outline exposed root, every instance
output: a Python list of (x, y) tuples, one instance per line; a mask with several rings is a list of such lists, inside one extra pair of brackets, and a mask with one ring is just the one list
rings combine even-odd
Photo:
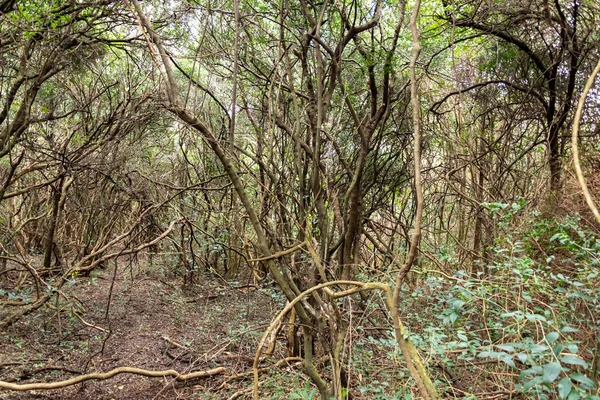
[(15, 391), (42, 390), (49, 390), (62, 388), (74, 385), (89, 380), (107, 380), (119, 374), (127, 373), (151, 377), (166, 377), (171, 376), (177, 381), (185, 381), (198, 378), (208, 377), (224, 373), (227, 370), (223, 367), (220, 367), (205, 371), (199, 371), (186, 374), (181, 374), (174, 370), (155, 371), (147, 370), (131, 367), (120, 367), (105, 373), (94, 373), (75, 377), (67, 380), (55, 382), (47, 383), (16, 384), (2, 381), (0, 381), (0, 388)]

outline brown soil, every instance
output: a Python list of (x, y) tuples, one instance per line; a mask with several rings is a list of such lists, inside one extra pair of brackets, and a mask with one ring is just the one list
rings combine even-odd
[[(54, 391), (0, 392), (0, 399), (12, 400), (47, 399), (81, 400), (90, 399), (123, 400), (146, 399), (226, 399), (237, 391), (251, 386), (251, 380), (238, 380), (220, 388), (226, 376), (251, 370), (251, 361), (261, 336), (272, 317), (282, 305), (277, 305), (267, 290), (241, 284), (230, 284), (212, 275), (198, 275), (197, 282), (182, 289), (181, 279), (165, 277), (159, 268), (146, 266), (120, 267), (115, 279), (112, 298), (107, 318), (105, 318), (111, 284), (113, 280), (113, 269), (109, 268), (92, 273), (91, 277), (79, 277), (68, 290), (72, 300), (68, 302), (61, 298), (60, 329), (54, 304), (26, 317), (0, 334), (0, 380), (18, 383), (50, 382), (68, 379), (82, 373), (105, 372), (120, 366), (129, 366), (152, 370), (174, 369), (181, 373), (206, 370), (221, 366), (227, 369), (225, 374), (189, 382), (174, 382), (172, 378), (149, 378), (136, 375), (124, 374), (105, 381), (90, 381)], [(86, 322), (109, 332), (84, 325), (70, 310), (80, 301), (86, 311), (81, 314)], [(12, 311), (7, 307), (0, 312), (0, 316)]]

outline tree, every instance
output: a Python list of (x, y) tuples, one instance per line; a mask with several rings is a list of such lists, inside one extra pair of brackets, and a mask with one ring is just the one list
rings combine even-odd
[(550, 174), (550, 187), (553, 192), (561, 188), (562, 157), (566, 146), (565, 136), (573, 110), (574, 94), (582, 83), (578, 75), (590, 69), (589, 57), (598, 47), (590, 38), (594, 33), (594, 15), (597, 11), (594, 2), (532, 1), (526, 2), (505, 2), (501, 4), (473, 1), (452, 4), (444, 2), (444, 19), (454, 28), (465, 28), (466, 33), (475, 32), (475, 36), (459, 36), (455, 41), (473, 40), (477, 35), (495, 39), (487, 45), (488, 61), (483, 63), (486, 73), (481, 82), (464, 82), (456, 94), (478, 89), (488, 85), (501, 85), (508, 95), (531, 99), (536, 108), (530, 117), (543, 123), (543, 128), (533, 140), (532, 149), (538, 143), (545, 143)]

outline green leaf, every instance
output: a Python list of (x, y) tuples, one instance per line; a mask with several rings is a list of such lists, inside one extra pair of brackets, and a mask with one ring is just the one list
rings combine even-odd
[(591, 388), (593, 388), (595, 385), (593, 381), (584, 375), (580, 373), (575, 373), (570, 375), (571, 379), (572, 379), (582, 384)]
[(456, 312), (452, 312), (449, 316), (450, 322), (451, 324), (455, 324), (454, 323), (458, 317), (458, 314)]
[(578, 357), (573, 355), (566, 355), (560, 358), (563, 363), (575, 365), (579, 365), (585, 368), (587, 368), (587, 364), (585, 361)]
[(500, 360), (508, 365), (513, 368), (516, 368), (516, 366), (511, 356), (507, 355), (504, 355), (499, 358)]
[(558, 332), (552, 332), (546, 335), (546, 341), (551, 344), (552, 343), (558, 339), (560, 335)]
[(543, 316), (538, 314), (528, 313), (524, 316), (528, 319), (527, 320), (531, 322), (536, 322), (534, 321), (539, 320), (545, 322), (548, 320)]
[(463, 296), (468, 300), (470, 300), (472, 297), (471, 293), (467, 290), (463, 288), (459, 288), (459, 290), (462, 296)]
[(538, 376), (524, 384), (523, 387), (524, 391), (526, 391), (533, 387), (534, 386), (542, 382), (542, 378)]
[(572, 333), (579, 332), (579, 329), (573, 327), (568, 325), (564, 325), (560, 331), (564, 333)]
[(496, 347), (503, 350), (510, 352), (515, 352), (515, 348), (513, 346), (509, 345), (498, 345), (494, 346)]
[(528, 357), (529, 356), (525, 353), (519, 353), (516, 355), (520, 362), (524, 364), (525, 364)]
[(526, 375), (541, 375), (543, 371), (543, 368), (539, 365), (533, 365), (532, 367), (521, 372), (521, 374)]
[(529, 347), (529, 349), (534, 353), (542, 353), (548, 350), (548, 346), (542, 345), (534, 344)]
[(569, 352), (574, 354), (578, 353), (578, 346), (575, 344), (570, 344), (566, 346), (568, 347), (566, 348), (570, 351)]
[(572, 388), (572, 384), (570, 378), (566, 377), (565, 377), (558, 382), (558, 392), (561, 399), (565, 399), (569, 394), (570, 393)]
[(552, 383), (560, 374), (562, 370), (561, 365), (556, 362), (552, 362), (554, 363), (549, 363), (543, 366), (543, 374), (542, 378), (543, 382), (548, 383)]
[(572, 390), (567, 399), (568, 400), (578, 400), (580, 397), (581, 396), (579, 392), (575, 390)]

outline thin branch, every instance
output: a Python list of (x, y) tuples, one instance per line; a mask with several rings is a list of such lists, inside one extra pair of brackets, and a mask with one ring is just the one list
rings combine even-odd
[(258, 258), (256, 259), (251, 259), (247, 261), (249, 262), (254, 262), (265, 261), (273, 259), (277, 259), (289, 254), (290, 254), (300, 249), (304, 246), (307, 245), (307, 241), (305, 241), (301, 243), (290, 248), (273, 254), (267, 257)]
[(491, 81), (477, 83), (473, 85), (463, 89), (455, 91), (449, 93), (440, 100), (434, 103), (428, 110), (436, 113), (440, 106), (447, 100), (451, 97), (457, 95), (468, 92), (472, 90), (490, 85), (497, 84), (503, 84), (508, 86), (516, 90), (532, 96), (538, 99), (546, 111), (549, 107), (547, 102), (541, 94), (530, 88), (513, 83), (509, 81), (503, 80), (489, 80)]

